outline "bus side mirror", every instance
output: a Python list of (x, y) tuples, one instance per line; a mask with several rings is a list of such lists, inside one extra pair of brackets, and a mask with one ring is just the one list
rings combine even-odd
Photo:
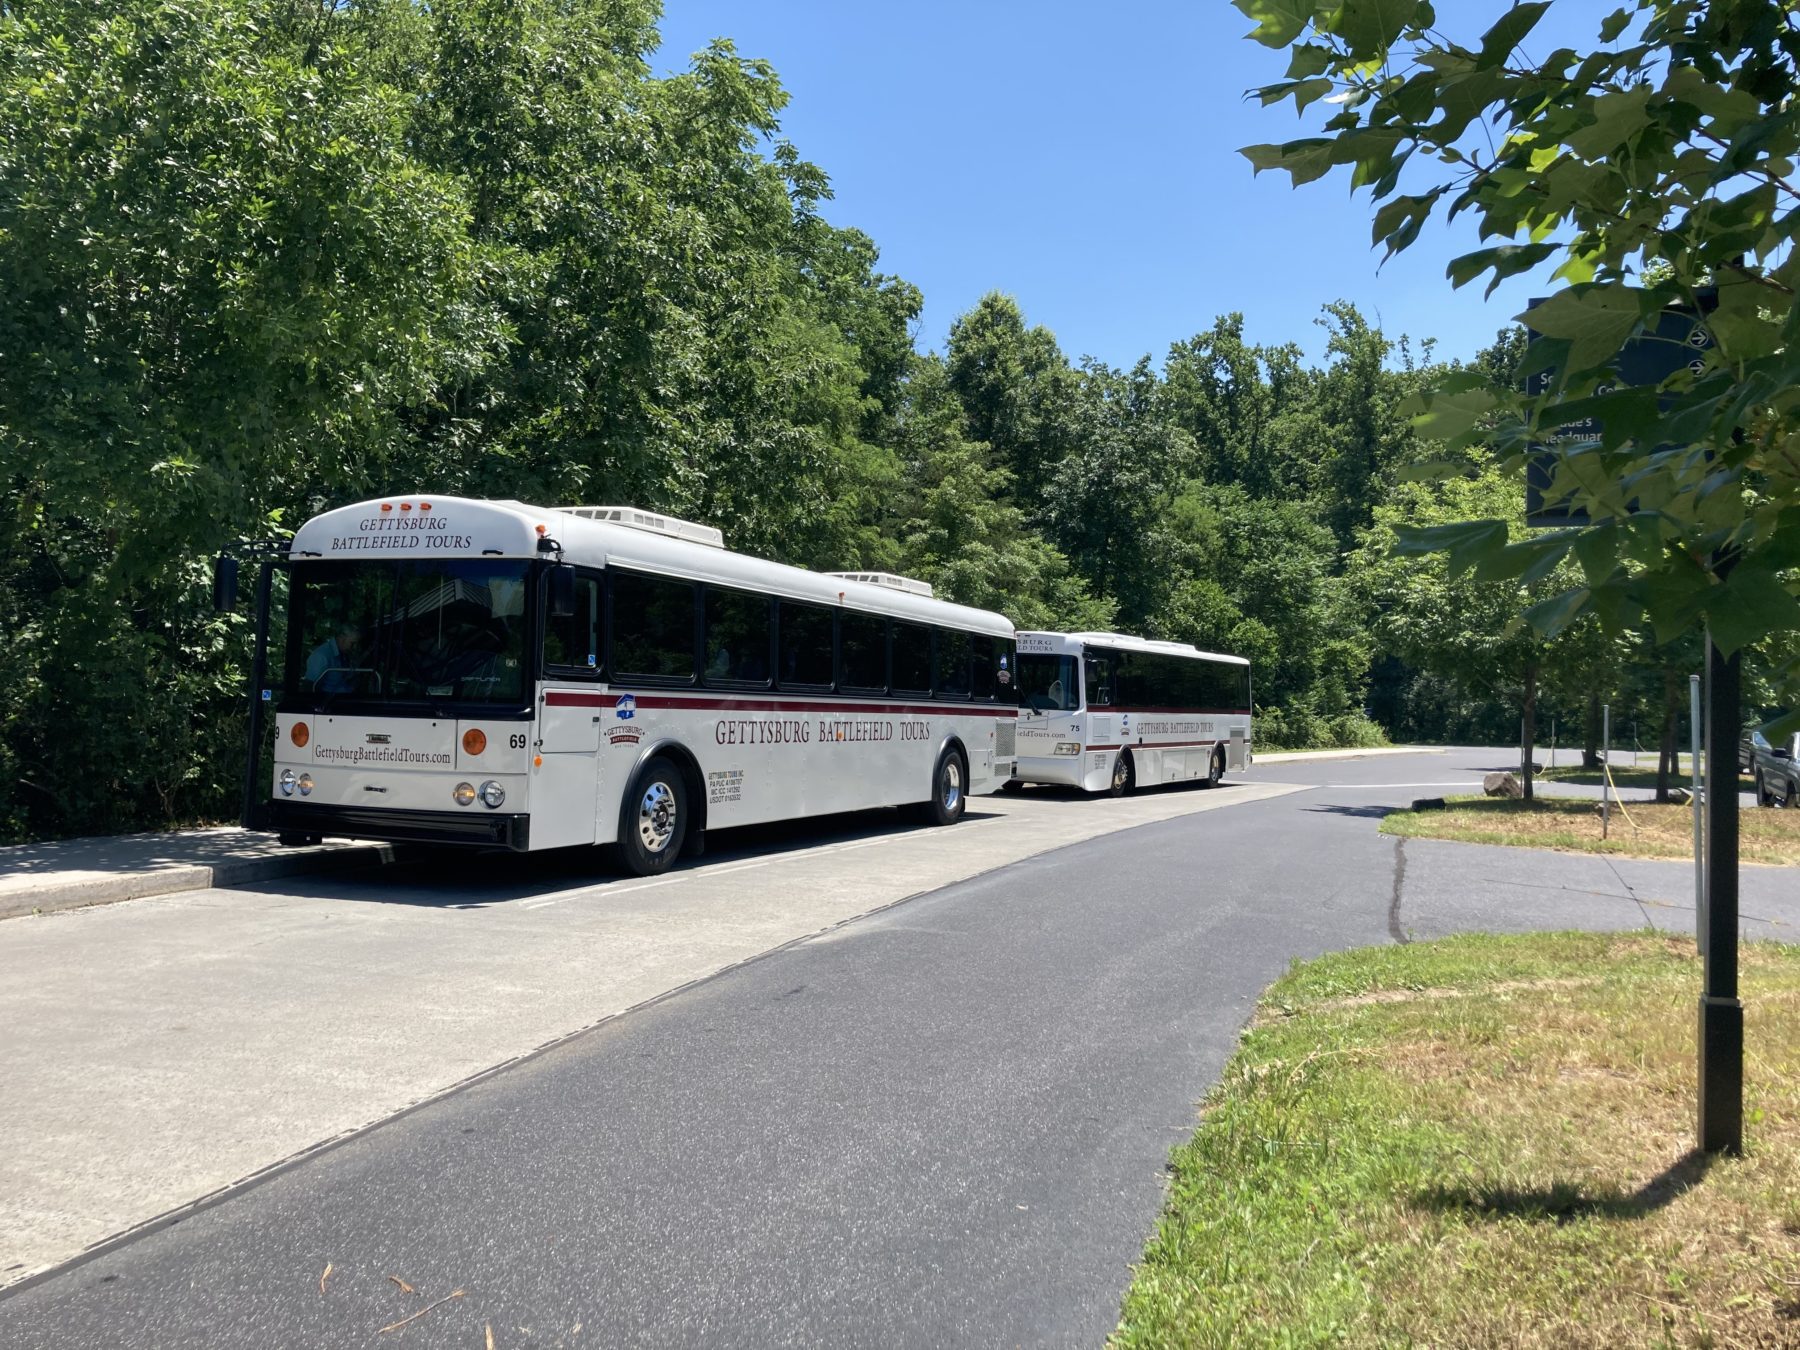
[(238, 595), (238, 559), (222, 553), (214, 559), (213, 578), (213, 607), (216, 612), (228, 612), (236, 607)]
[(549, 593), (549, 613), (552, 618), (572, 618), (575, 614), (575, 568), (568, 564), (556, 564), (550, 572)]

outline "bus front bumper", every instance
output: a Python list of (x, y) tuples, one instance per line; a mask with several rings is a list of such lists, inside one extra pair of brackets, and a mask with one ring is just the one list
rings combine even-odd
[(287, 833), (342, 836), (396, 842), (463, 845), (504, 848), (524, 853), (529, 848), (529, 816), (522, 813), (474, 812), (475, 808), (457, 812), (381, 809), (276, 800), (266, 802), (260, 823), (266, 829)]
[(1017, 758), (1013, 773), (1013, 778), (1026, 782), (1079, 787), (1083, 786), (1086, 756), (1040, 756), (1020, 754)]

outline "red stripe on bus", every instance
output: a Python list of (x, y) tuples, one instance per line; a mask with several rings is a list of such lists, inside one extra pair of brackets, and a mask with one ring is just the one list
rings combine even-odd
[[(696, 697), (690, 698), (645, 694), (633, 694), (636, 707), (646, 710), (686, 710), (709, 711), (840, 713), (923, 715), (945, 713), (962, 716), (990, 715), (1002, 718), (1017, 718), (1017, 709), (1004, 705), (922, 704), (902, 704), (835, 701), (784, 702), (769, 698)], [(547, 690), (544, 702), (550, 706), (615, 707), (621, 695)]]
[(1129, 745), (1117, 744), (1099, 744), (1084, 746), (1085, 751), (1104, 751), (1131, 748), (1159, 749), (1192, 747), (1196, 746), (1222, 744), (1226, 738), (1211, 738), (1205, 740), (1170, 742), (1137, 742)]

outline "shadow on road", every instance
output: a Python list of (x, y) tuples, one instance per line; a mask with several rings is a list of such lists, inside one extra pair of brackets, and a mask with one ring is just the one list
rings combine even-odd
[(1407, 808), (1388, 805), (1345, 805), (1323, 804), (1300, 808), (1306, 813), (1315, 813), (1334, 814), (1348, 817), (1379, 820), (1396, 811), (1402, 811)]
[[(455, 910), (484, 908), (578, 887), (606, 888), (642, 882), (620, 871), (607, 848), (583, 846), (525, 854), (407, 844), (395, 864), (349, 873), (280, 879), (238, 886), (232, 890), (275, 896), (295, 896)], [(902, 809), (890, 808), (821, 816), (707, 832), (705, 856), (680, 860), (669, 876), (783, 852), (891, 838), (928, 828)], [(972, 807), (965, 811), (964, 823), (992, 818), (999, 813)]]

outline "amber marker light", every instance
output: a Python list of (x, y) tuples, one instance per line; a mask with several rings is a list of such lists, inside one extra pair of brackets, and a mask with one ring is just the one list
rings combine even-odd
[(461, 742), (464, 752), (471, 756), (479, 756), (485, 749), (487, 745), (487, 739), (484, 732), (478, 728), (471, 728), (464, 733)]
[(535, 755), (533, 759), (534, 767), (541, 767), (543, 762), (542, 755)]
[(410, 511), (413, 505), (409, 502), (402, 502), (400, 505), (400, 509), (404, 512)]
[(310, 731), (306, 723), (302, 721), (296, 721), (292, 726), (290, 732), (290, 738), (294, 747), (303, 748), (309, 743)]
[(540, 523), (535, 527), (537, 535), (542, 536), (547, 533), (547, 527), (543, 524)]
[(391, 503), (383, 502), (380, 506), (380, 511), (384, 513), (391, 512), (393, 508)]
[(431, 509), (431, 504), (428, 502), (420, 502), (418, 509), (422, 512), (429, 512)]

